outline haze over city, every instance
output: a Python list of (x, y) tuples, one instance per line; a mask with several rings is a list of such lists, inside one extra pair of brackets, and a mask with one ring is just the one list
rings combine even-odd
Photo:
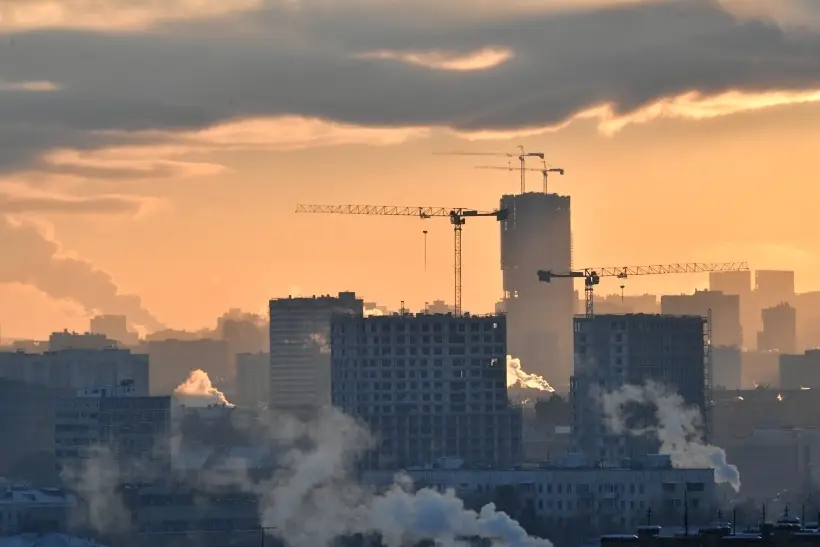
[(614, 547), (793, 547), (820, 542), (820, 251), (814, 224), (820, 113), (820, 1), (804, 0), (0, 0), (0, 472), (0, 547)]
[[(726, 0), (615, 2), (413, 2), (244, 1), (86, 2), (28, 0), (1, 3), (0, 103), (4, 111), (0, 206), (5, 216), (0, 316), (4, 337), (46, 337), (52, 330), (85, 328), (89, 307), (112, 313), (130, 312), (137, 303), (102, 299), (81, 303), (77, 290), (100, 294), (106, 290), (41, 268), (52, 247), (38, 255), (7, 222), (30, 221), (62, 253), (87, 263), (114, 283), (119, 294), (139, 296), (142, 308), (164, 325), (195, 330), (210, 325), (213, 317), (232, 306), (259, 312), (269, 297), (356, 289), (368, 299), (397, 309), (401, 299), (414, 310), (435, 299), (452, 300), (452, 233), (446, 221), (294, 215), (295, 203), (423, 205), (493, 209), (500, 194), (517, 190), (518, 174), (472, 169), (495, 158), (433, 156), (433, 151), (515, 151), (517, 145), (547, 153), (549, 163), (566, 169), (566, 176), (552, 178), (552, 188), (573, 198), (574, 265), (580, 266), (747, 260), (757, 268), (796, 270), (798, 291), (816, 290), (818, 241), (810, 224), (818, 193), (810, 167), (818, 142), (818, 10), (811, 2)], [(486, 313), (501, 296), (497, 226), (477, 220), (466, 227), (464, 238), (464, 307)], [(707, 286), (703, 277), (659, 276), (626, 282), (626, 294), (686, 292)], [(422, 229), (429, 230), (427, 275), (423, 269)], [(540, 187), (539, 173), (529, 173), (529, 187)], [(602, 292), (620, 292), (614, 282)]]

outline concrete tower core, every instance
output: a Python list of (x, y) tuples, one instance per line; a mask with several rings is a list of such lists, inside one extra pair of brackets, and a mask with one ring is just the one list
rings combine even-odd
[(572, 265), (572, 248), (570, 196), (530, 192), (522, 194), (502, 196), (501, 206), (509, 211), (508, 219), (500, 223), (501, 235), (501, 264), (508, 330), (508, 347), (511, 355), (520, 358), (523, 366), (527, 371), (542, 375), (559, 391), (567, 391), (572, 372), (573, 356), (572, 324), (575, 300), (572, 279), (556, 279), (549, 283), (539, 282), (537, 270), (548, 269), (557, 272), (570, 272)]

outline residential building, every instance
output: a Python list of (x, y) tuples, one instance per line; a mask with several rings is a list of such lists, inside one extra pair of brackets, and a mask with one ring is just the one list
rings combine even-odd
[(697, 291), (689, 295), (662, 295), (661, 300), (661, 313), (667, 315), (696, 315), (711, 319), (711, 345), (717, 347), (735, 347), (739, 348), (743, 346), (743, 336), (741, 323), (740, 296), (712, 290), (708, 291)]
[(712, 369), (712, 387), (726, 389), (733, 389), (737, 390), (742, 388), (742, 350), (737, 347), (712, 347), (711, 351)]
[(136, 346), (139, 342), (139, 334), (128, 329), (127, 318), (125, 315), (98, 315), (91, 318), (89, 329), (91, 333), (101, 334), (109, 339), (120, 343), (125, 346)]
[(58, 488), (36, 488), (26, 482), (13, 482), (6, 479), (0, 478), (0, 538), (26, 533), (39, 533), (63, 531), (69, 526), (69, 518), (73, 509), (77, 506), (77, 499), (65, 491)]
[(501, 235), (501, 264), (505, 304), (504, 308), (508, 318), (508, 344), (511, 355), (520, 359), (531, 372), (544, 376), (558, 391), (566, 391), (572, 371), (572, 319), (575, 303), (573, 280), (557, 278), (548, 283), (540, 282), (537, 275), (538, 270), (551, 270), (557, 272), (570, 272), (572, 265), (572, 246), (570, 197), (554, 194), (530, 192), (516, 195), (503, 195), (500, 206), (508, 211), (508, 217), (500, 223)]
[[(575, 317), (575, 341), (576, 365), (571, 387), (572, 418), (576, 449), (594, 461), (616, 462), (625, 457), (637, 458), (649, 453), (657, 452), (659, 445), (654, 435), (635, 436), (616, 434), (607, 430), (599, 391), (612, 392), (626, 385), (643, 385), (650, 381), (660, 384), (681, 395), (685, 404), (696, 408), (700, 411), (705, 423), (703, 438), (707, 440), (709, 432), (709, 372), (708, 331), (705, 327), (706, 320), (699, 316), (684, 316), (628, 314)], [(647, 414), (654, 409), (642, 408), (637, 419), (644, 423), (654, 423), (654, 417)]]
[(507, 397), (506, 372), (506, 316), (464, 316), (421, 314), (394, 314), (368, 317), (341, 315), (334, 317), (331, 343), (333, 404), (346, 413), (366, 423), (380, 441), (378, 447), (367, 455), (362, 465), (367, 468), (395, 469), (423, 465), (441, 457), (456, 456), (471, 465), (509, 467), (521, 460), (521, 408), (511, 406)]
[(55, 332), (50, 335), (48, 345), (48, 351), (58, 351), (71, 349), (86, 350), (100, 350), (118, 348), (118, 341), (107, 338), (104, 334), (82, 333), (70, 332), (66, 330), (62, 332)]
[(782, 353), (797, 353), (797, 316), (795, 308), (785, 302), (773, 307), (761, 310), (763, 330), (758, 333), (758, 350), (778, 351)]
[(136, 396), (127, 384), (107, 389), (80, 391), (76, 397), (64, 397), (57, 400), (55, 419), (55, 454), (58, 472), (81, 469), (85, 462), (100, 455), (101, 448), (125, 477), (134, 474), (142, 478), (154, 478), (170, 469), (171, 396), (149, 397)]
[(336, 314), (349, 314), (364, 316), (364, 303), (354, 292), (341, 292), (336, 297), (328, 295), (305, 298), (283, 298), (271, 300), (269, 304), (270, 324), (270, 407), (295, 414), (310, 413), (317, 408), (331, 405), (331, 351), (330, 346), (331, 318)]
[(257, 407), (267, 406), (270, 398), (270, 353), (241, 353), (236, 355), (237, 365), (237, 391), (236, 404), (243, 407)]
[(779, 377), (780, 375), (779, 387), (783, 389), (791, 389), (820, 388), (820, 349), (808, 350), (802, 354), (783, 354), (779, 355)]
[(64, 349), (57, 351), (48, 351), (44, 353), (0, 352), (0, 377), (8, 378), (61, 390), (73, 391), (101, 386), (114, 386), (130, 381), (137, 395), (147, 395), (149, 382), (149, 361), (146, 355), (132, 354), (129, 350), (117, 349)]
[(0, 378), (0, 439), (4, 439), (0, 453), (0, 476), (13, 480), (22, 479), (47, 483), (54, 478), (54, 410), (55, 390), (39, 385), (26, 383), (8, 378)]
[[(410, 469), (405, 472), (418, 488), (429, 487), (444, 491), (451, 488), (464, 500), (478, 499), (480, 503), (491, 499), (494, 492), (501, 487), (512, 487), (524, 505), (532, 505), (537, 517), (557, 526), (572, 524), (596, 529), (623, 530), (645, 523), (647, 510), (652, 508), (656, 522), (682, 522), (684, 500), (688, 501), (691, 523), (706, 523), (713, 519), (717, 503), (713, 469), (673, 469), (667, 456), (656, 456), (632, 463), (627, 467), (560, 466), (548, 463), (538, 468), (510, 470), (435, 469)], [(393, 483), (394, 475), (389, 471), (376, 471), (363, 474), (363, 481), (376, 486), (386, 487)]]

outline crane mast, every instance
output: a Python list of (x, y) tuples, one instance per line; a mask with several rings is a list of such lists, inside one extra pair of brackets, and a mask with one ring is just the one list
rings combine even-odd
[(524, 147), (519, 144), (517, 153), (503, 152), (462, 152), (458, 151), (446, 152), (434, 152), (434, 155), (452, 155), (475, 156), (490, 156), (516, 158), (520, 161), (520, 188), (522, 195), (526, 190), (526, 171), (529, 170), (526, 166), (526, 158), (531, 157), (535, 157), (544, 160), (546, 155), (541, 152), (525, 152)]
[(594, 317), (594, 286), (600, 283), (600, 277), (615, 277), (623, 280), (630, 276), (717, 272), (740, 271), (749, 271), (748, 262), (726, 262), (724, 263), (681, 263), (662, 265), (587, 268), (575, 271), (555, 273), (549, 270), (538, 270), (538, 277), (539, 281), (550, 283), (553, 278), (583, 278), (585, 285), (585, 316)]
[[(557, 173), (561, 175), (565, 175), (565, 170), (562, 168), (557, 168), (549, 167), (545, 161), (543, 161), (543, 168), (534, 168), (526, 167), (521, 170), (524, 171), (533, 171), (542, 173), (543, 187), (543, 193), (548, 193), (548, 181), (549, 173)], [(514, 171), (515, 169), (510, 163), (508, 166), (480, 165), (474, 166), (475, 169), (498, 170)]]
[(355, 205), (305, 205), (299, 204), (296, 209), (297, 213), (361, 215), (398, 216), (408, 216), (426, 219), (437, 217), (448, 217), (454, 229), (454, 314), (460, 316), (462, 312), (462, 229), (467, 217), (495, 217), (497, 221), (507, 220), (507, 210), (481, 211), (475, 209), (420, 206)]

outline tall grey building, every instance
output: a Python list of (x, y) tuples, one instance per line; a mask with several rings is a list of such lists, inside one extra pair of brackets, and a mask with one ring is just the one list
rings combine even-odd
[[(710, 386), (709, 368), (708, 333), (705, 319), (699, 316), (679, 316), (646, 314), (602, 315), (592, 317), (576, 317), (574, 321), (576, 362), (571, 385), (571, 400), (573, 435), (576, 447), (590, 459), (615, 462), (624, 457), (637, 458), (657, 451), (659, 447), (654, 436), (633, 437), (613, 434), (606, 429), (599, 393), (619, 390), (623, 385), (643, 385), (649, 381), (657, 383), (681, 395), (686, 405), (698, 408), (704, 419), (703, 438), (707, 439), (710, 432), (708, 406)], [(636, 409), (629, 415), (638, 422), (633, 424), (636, 428), (651, 426), (654, 420), (654, 409)]]
[(363, 301), (357, 298), (355, 292), (342, 292), (336, 297), (328, 295), (305, 298), (284, 298), (269, 300), (270, 322), (270, 408), (300, 414), (331, 404), (330, 349), (331, 318), (335, 314), (353, 314), (362, 317), (364, 308)]
[(508, 218), (501, 222), (501, 265), (505, 295), (504, 306), (508, 320), (508, 342), (511, 355), (520, 358), (527, 370), (541, 375), (560, 390), (567, 388), (572, 370), (572, 320), (575, 302), (572, 279), (556, 279), (549, 283), (540, 282), (537, 275), (538, 270), (552, 270), (556, 272), (569, 272), (572, 265), (572, 247), (570, 197), (554, 194), (529, 192), (517, 195), (503, 195), (500, 206), (508, 211)]
[(365, 457), (364, 466), (371, 469), (394, 469), (427, 464), (441, 457), (458, 457), (468, 464), (510, 467), (521, 458), (521, 410), (510, 405), (507, 397), (506, 374), (506, 323), (504, 315), (482, 316), (462, 316), (422, 314), (396, 314), (388, 316), (334, 316), (331, 347), (333, 405), (368, 424), (378, 441), (378, 447)]

